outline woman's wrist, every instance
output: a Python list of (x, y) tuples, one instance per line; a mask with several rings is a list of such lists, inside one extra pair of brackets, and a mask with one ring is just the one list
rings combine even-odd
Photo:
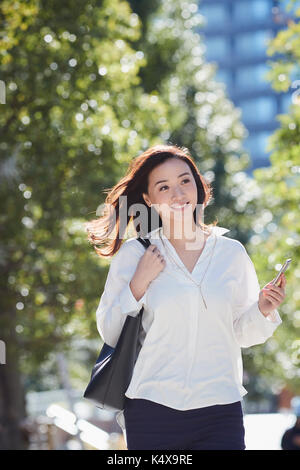
[(258, 307), (260, 311), (264, 316), (265, 317), (269, 316), (271, 312), (264, 312), (260, 307), (259, 301), (258, 303)]
[(148, 283), (145, 283), (145, 281), (142, 282), (134, 276), (133, 277), (129, 284), (131, 291), (136, 300), (139, 301), (145, 293), (148, 286)]

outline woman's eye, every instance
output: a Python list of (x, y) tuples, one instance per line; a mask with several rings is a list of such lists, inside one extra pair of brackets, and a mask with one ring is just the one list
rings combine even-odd
[[(190, 180), (190, 178), (189, 180), (188, 178), (181, 181), (184, 183), (187, 182), (185, 183), (190, 182)], [(169, 188), (167, 187), (169, 186), (165, 185), (161, 187), (159, 191), (163, 190), (163, 188)]]

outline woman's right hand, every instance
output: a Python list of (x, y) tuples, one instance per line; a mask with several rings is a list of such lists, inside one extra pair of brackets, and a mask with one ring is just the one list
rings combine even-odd
[(145, 251), (138, 264), (136, 270), (135, 275), (142, 280), (143, 279), (149, 283), (158, 276), (160, 272), (164, 269), (166, 263), (157, 246), (151, 244)]
[(165, 267), (166, 263), (158, 248), (154, 245), (151, 244), (145, 251), (143, 255), (140, 259), (138, 264), (134, 275), (130, 283), (131, 289), (134, 295), (137, 300), (143, 296), (148, 286), (152, 280), (154, 280)]

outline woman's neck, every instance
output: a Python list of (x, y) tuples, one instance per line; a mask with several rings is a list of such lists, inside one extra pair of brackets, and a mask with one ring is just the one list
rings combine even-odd
[(182, 248), (197, 249), (201, 249), (203, 246), (210, 233), (204, 230), (200, 226), (196, 226), (193, 220), (193, 223), (188, 231), (187, 227), (177, 226), (171, 223), (165, 224), (163, 223), (162, 229), (164, 234), (170, 242), (174, 247)]

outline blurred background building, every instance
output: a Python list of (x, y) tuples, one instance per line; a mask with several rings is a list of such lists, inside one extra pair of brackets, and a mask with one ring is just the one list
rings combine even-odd
[(217, 79), (225, 83), (228, 95), (235, 105), (241, 109), (242, 113), (241, 118), (249, 134), (244, 144), (245, 148), (249, 153), (252, 163), (247, 172), (251, 173), (253, 169), (269, 165), (269, 155), (266, 149), (267, 139), (279, 125), (275, 115), (286, 113), (291, 102), (291, 93), (276, 93), (264, 76), (268, 70), (267, 64), (268, 58), (266, 52), (268, 40), (273, 38), (279, 30), (285, 28), (292, 16), (286, 13), (284, 6), (288, 2), (269, 0), (199, 0), (199, 10), (206, 18), (206, 24), (201, 32), (206, 46), (206, 59), (210, 62), (214, 62), (218, 65)]

